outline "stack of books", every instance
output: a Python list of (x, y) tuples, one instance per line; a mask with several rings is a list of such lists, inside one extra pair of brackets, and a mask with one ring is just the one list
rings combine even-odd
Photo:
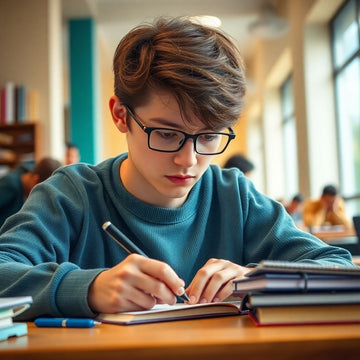
[(24, 311), (31, 305), (33, 300), (31, 296), (23, 296), (19, 297), (0, 297), (0, 341), (5, 340), (12, 336), (21, 336), (27, 334), (27, 323), (14, 322), (13, 319), (18, 315)]
[(234, 295), (242, 297), (241, 310), (248, 309), (250, 316), (256, 325), (286, 325), (303, 324), (360, 323), (360, 267), (330, 266), (325, 266), (308, 263), (299, 263), (276, 261), (263, 261), (243, 279), (234, 281)]

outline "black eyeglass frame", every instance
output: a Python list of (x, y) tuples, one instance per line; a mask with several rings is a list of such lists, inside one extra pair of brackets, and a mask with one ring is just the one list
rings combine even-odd
[[(234, 139), (236, 135), (231, 127), (227, 128), (230, 133), (216, 132), (204, 132), (196, 134), (189, 134), (181, 130), (174, 129), (161, 127), (148, 127), (141, 123), (141, 121), (136, 117), (134, 113), (129, 107), (130, 106), (124, 105), (130, 115), (144, 132), (148, 135), (148, 148), (154, 151), (170, 153), (176, 152), (180, 150), (184, 146), (188, 139), (192, 139), (194, 144), (194, 148), (195, 152), (201, 155), (217, 155), (223, 153), (229, 145), (230, 141)], [(150, 142), (150, 134), (155, 130), (164, 130), (180, 132), (184, 135), (184, 140), (180, 146), (175, 150), (163, 150), (151, 147)], [(204, 135), (208, 135), (206, 134), (213, 135), (224, 135), (228, 137), (228, 141), (222, 150), (218, 152), (207, 153), (199, 152), (196, 147), (198, 137)]]

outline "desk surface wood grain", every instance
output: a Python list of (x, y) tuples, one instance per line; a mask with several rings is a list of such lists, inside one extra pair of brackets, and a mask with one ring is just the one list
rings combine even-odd
[(247, 316), (233, 316), (219, 318), (170, 322), (153, 324), (125, 326), (102, 324), (93, 328), (87, 329), (53, 328), (36, 328), (33, 323), (28, 323), (29, 331), (27, 336), (13, 338), (0, 342), (0, 358), (8, 360), (15, 359), (32, 359), (36, 360), (49, 359), (53, 360), (62, 359), (93, 360), (120, 359), (212, 359), (221, 360), (227, 357), (242, 359), (317, 359), (358, 359), (360, 355), (360, 324), (340, 325), (256, 327)]
[(313, 232), (312, 234), (322, 240), (327, 241), (325, 240), (340, 239), (344, 239), (356, 237), (356, 235), (355, 230), (351, 228), (352, 229), (348, 229), (340, 231), (329, 231)]

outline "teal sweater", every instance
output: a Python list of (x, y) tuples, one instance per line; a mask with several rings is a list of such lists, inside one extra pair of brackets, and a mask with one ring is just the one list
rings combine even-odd
[(41, 315), (64, 316), (95, 316), (87, 304), (87, 293), (90, 284), (100, 272), (117, 264), (128, 254), (101, 229), (104, 222), (110, 221), (132, 240), (150, 257), (167, 262), (188, 284), (209, 258), (222, 258), (241, 265), (271, 259), (352, 265), (349, 252), (339, 248), (328, 246), (314, 237), (297, 229), (282, 205), (259, 193), (248, 179), (235, 169), (221, 170), (217, 165), (211, 165), (191, 191), (187, 200), (181, 208), (173, 209), (162, 208), (143, 203), (127, 192), (119, 179), (119, 167), (126, 154), (107, 160), (96, 166), (77, 164), (61, 168), (48, 180), (35, 187), (21, 211), (8, 219), (0, 230), (0, 296), (32, 295), (35, 303), (18, 319), (30, 319)]

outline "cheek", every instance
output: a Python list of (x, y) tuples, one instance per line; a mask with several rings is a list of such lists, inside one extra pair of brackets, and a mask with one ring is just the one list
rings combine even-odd
[(203, 172), (208, 168), (214, 157), (215, 156), (210, 156), (198, 155), (197, 159), (197, 163), (199, 167)]
[(132, 152), (132, 156), (134, 163), (138, 169), (142, 172), (144, 176), (154, 174), (160, 173), (160, 170), (163, 168), (166, 161), (162, 155), (162, 153), (158, 153), (152, 150), (147, 147), (135, 147)]

